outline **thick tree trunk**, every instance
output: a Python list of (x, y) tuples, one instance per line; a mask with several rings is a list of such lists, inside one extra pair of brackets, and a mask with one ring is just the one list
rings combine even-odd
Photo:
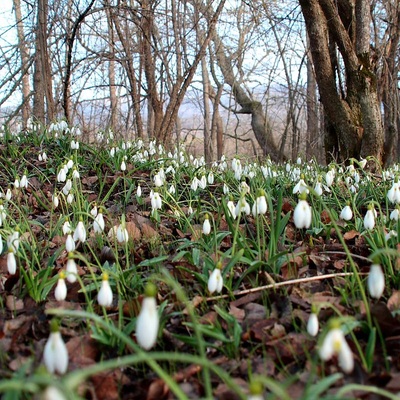
[[(376, 78), (370, 67), (369, 54), (365, 52), (366, 32), (370, 27), (347, 27), (349, 17), (343, 18), (339, 14), (339, 9), (346, 9), (348, 14), (348, 1), (339, 1), (338, 9), (333, 0), (299, 0), (306, 24), (321, 99), (326, 115), (327, 123), (329, 127), (325, 144), (328, 159), (337, 156), (342, 161), (352, 157), (357, 158), (369, 156), (373, 156), (381, 163), (383, 154), (383, 132), (376, 83)], [(338, 49), (345, 68), (345, 86), (339, 88), (336, 77), (340, 75), (336, 71), (330, 50), (332, 44)], [(354, 18), (352, 23), (365, 24), (366, 13), (362, 13), (358, 18)], [(353, 42), (350, 32), (357, 31), (356, 43)], [(366, 7), (365, 3), (360, 0), (358, 7)], [(364, 52), (357, 55), (357, 49)]]

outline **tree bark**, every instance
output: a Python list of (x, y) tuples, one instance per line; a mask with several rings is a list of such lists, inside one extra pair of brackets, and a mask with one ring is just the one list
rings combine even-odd
[[(376, 77), (370, 66), (369, 51), (365, 47), (367, 30), (369, 26), (348, 27), (349, 16), (342, 17), (339, 10), (348, 9), (350, 3), (345, 0), (339, 0), (337, 8), (333, 0), (299, 0), (306, 24), (321, 100), (325, 110), (328, 129), (326, 134), (325, 149), (328, 160), (338, 156), (338, 161), (369, 156), (373, 156), (382, 163), (383, 149), (383, 132), (376, 83)], [(345, 87), (339, 87), (336, 79), (340, 72), (336, 70), (331, 55), (330, 48), (333, 44), (338, 50), (344, 65)], [(353, 18), (351, 23), (366, 24), (366, 14), (363, 8), (367, 6), (366, 2), (360, 0), (357, 5), (358, 16)], [(351, 35), (352, 31), (356, 31), (355, 42)], [(358, 48), (365, 52), (357, 55)], [(356, 11), (352, 10), (353, 16)]]

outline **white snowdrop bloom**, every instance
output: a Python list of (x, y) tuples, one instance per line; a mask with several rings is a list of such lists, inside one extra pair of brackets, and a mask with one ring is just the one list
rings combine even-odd
[(75, 247), (75, 242), (72, 236), (72, 234), (68, 234), (67, 236), (66, 243), (66, 250), (67, 252), (71, 252), (75, 251), (76, 245)]
[(14, 275), (16, 273), (17, 267), (16, 259), (15, 254), (12, 248), (9, 248), (7, 256), (7, 268), (8, 272), (10, 275)]
[(102, 276), (102, 280), (101, 287), (98, 293), (97, 298), (98, 304), (105, 307), (109, 307), (112, 305), (113, 299), (113, 295), (111, 287), (109, 283), (109, 279), (108, 275), (105, 271)]
[(117, 241), (120, 243), (127, 243), (129, 239), (129, 235), (125, 225), (126, 224), (122, 223), (118, 226), (116, 233)]
[(390, 202), (393, 203), (399, 204), (400, 202), (400, 185), (398, 181), (394, 181), (392, 186), (387, 193), (387, 197)]
[(229, 192), (229, 187), (225, 182), (223, 185), (223, 191), (224, 195), (227, 195)]
[(174, 195), (176, 192), (175, 186), (173, 185), (172, 184), (169, 188), (168, 192), (172, 195)]
[(341, 211), (340, 215), (340, 219), (347, 221), (351, 220), (353, 216), (353, 213), (351, 207), (348, 205), (346, 205)]
[(312, 218), (312, 213), (311, 208), (307, 201), (304, 199), (300, 199), (297, 204), (294, 211), (293, 215), (293, 219), (295, 226), (299, 229), (305, 228), (307, 229), (311, 226)]
[(349, 176), (345, 177), (345, 182), (347, 186), (349, 186), (353, 183), (353, 179)]
[(288, 161), (288, 163), (286, 163), (285, 168), (285, 169), (288, 174), (291, 170), (291, 165)]
[(250, 206), (244, 197), (242, 197), (238, 202), (235, 208), (235, 212), (236, 216), (238, 216), (242, 213), (244, 213), (247, 215), (251, 214), (250, 213)]
[(158, 192), (154, 192), (152, 198), (151, 196), (151, 200), (152, 210), (161, 209), (162, 205), (162, 200), (160, 195)]
[(67, 180), (62, 190), (62, 191), (66, 197), (72, 188), (72, 183), (71, 179), (67, 179)]
[(349, 189), (351, 193), (355, 194), (356, 192), (357, 194), (357, 186), (353, 185), (351, 185)]
[(65, 273), (66, 272), (62, 271), (59, 273), (59, 277), (54, 293), (55, 299), (58, 301), (63, 301), (66, 299), (67, 293), (67, 287), (65, 281)]
[(154, 183), (154, 184), (156, 187), (160, 187), (162, 186), (164, 182), (162, 176), (159, 171), (159, 173), (156, 174), (153, 179)]
[(358, 172), (356, 170), (353, 175), (353, 177), (356, 184), (357, 182), (357, 185), (360, 181), (360, 176)]
[(309, 188), (308, 190), (307, 185), (304, 180), (304, 179), (301, 178), (298, 183), (297, 183), (293, 189), (293, 194), (300, 193), (298, 194), (305, 193), (309, 194)]
[(49, 373), (56, 373), (63, 374), (67, 371), (69, 359), (68, 352), (67, 348), (62, 338), (57, 326), (55, 322), (52, 321), (51, 328), (51, 332), (48, 340), (45, 345), (44, 350), (43, 357), (44, 363)]
[(95, 233), (101, 233), (104, 231), (105, 225), (104, 217), (102, 212), (100, 211), (96, 216), (93, 223), (93, 228)]
[(120, 167), (120, 169), (122, 172), (126, 171), (126, 167), (127, 169), (126, 165), (125, 160), (122, 160)]
[(18, 178), (16, 178), (14, 182), (14, 184), (13, 184), (15, 189), (19, 189), (20, 187), (20, 182)]
[(367, 163), (367, 159), (360, 158), (359, 164), (362, 169), (364, 169)]
[(90, 211), (90, 213), (92, 217), (96, 217), (98, 213), (98, 209), (96, 204), (95, 203)]
[(73, 260), (73, 255), (72, 253), (68, 253), (68, 258), (66, 266), (66, 278), (68, 281), (68, 282), (72, 283), (76, 282), (77, 279), (78, 271), (77, 265), (74, 259)]
[(193, 213), (194, 212), (192, 207), (190, 205), (187, 210), (187, 215), (192, 215)]
[(216, 268), (213, 270), (209, 277), (208, 282), (208, 290), (211, 295), (215, 292), (219, 293), (222, 291), (223, 285), (223, 278), (221, 272), (220, 265), (217, 264)]
[(13, 251), (15, 253), (17, 253), (19, 248), (20, 241), (19, 237), (20, 235), (18, 230), (14, 230), (7, 238), (7, 247)]
[(74, 161), (71, 159), (70, 158), (64, 167), (64, 170), (65, 168), (67, 173), (70, 169), (72, 169), (74, 165)]
[(47, 388), (45, 390), (41, 395), (40, 399), (43, 400), (67, 400), (67, 399), (64, 395), (57, 387), (53, 386), (47, 386)]
[(392, 238), (397, 238), (398, 234), (397, 236), (397, 231), (393, 230), (390, 230), (385, 236), (385, 241), (387, 241), (391, 239)]
[(21, 178), (20, 183), (20, 187), (23, 188), (28, 188), (28, 179), (25, 173)]
[(6, 193), (5, 197), (6, 201), (10, 201), (12, 197), (12, 192), (10, 188), (8, 188), (6, 192)]
[(211, 226), (208, 215), (207, 214), (203, 223), (203, 234), (205, 235), (209, 235), (211, 231)]
[(72, 233), (72, 229), (69, 219), (66, 219), (63, 224), (62, 230), (64, 235), (70, 234)]
[(392, 220), (397, 221), (399, 218), (399, 208), (396, 207), (390, 214), (390, 220)]
[(78, 240), (83, 243), (86, 241), (86, 230), (84, 224), (82, 220), (79, 220), (79, 221), (76, 228), (75, 229), (74, 233), (73, 238), (75, 241), (79, 241)]
[(74, 168), (72, 174), (72, 178), (76, 180), (80, 179), (80, 174), (78, 170), (76, 169), (78, 168)]
[(116, 148), (114, 147), (113, 146), (110, 150), (110, 157), (113, 158), (114, 158), (114, 157), (116, 153)]
[(67, 197), (67, 202), (68, 204), (72, 204), (74, 200), (74, 194), (71, 192), (70, 192)]
[(242, 181), (239, 186), (239, 190), (242, 196), (243, 195), (250, 193), (250, 188), (248, 184), (244, 181)]
[(142, 195), (142, 189), (140, 185), (140, 183), (137, 187), (136, 194), (138, 198), (139, 196), (139, 199)]
[(207, 181), (205, 175), (202, 175), (201, 179), (200, 179), (198, 184), (200, 188), (204, 190), (205, 189), (207, 185)]
[(3, 250), (3, 241), (1, 235), (0, 236), (0, 256), (2, 254)]
[(354, 357), (348, 344), (345, 339), (344, 335), (340, 327), (333, 327), (327, 334), (325, 337), (321, 347), (320, 346), (319, 352), (320, 358), (325, 361), (330, 360), (335, 354), (338, 356), (339, 364), (341, 368), (345, 373), (349, 373), (353, 371), (354, 367)]
[(59, 205), (59, 199), (57, 195), (53, 194), (52, 197), (52, 203), (54, 208), (56, 209)]
[(296, 161), (297, 164), (300, 165), (302, 164), (302, 160), (301, 157), (298, 157)]
[(252, 207), (252, 214), (255, 218), (257, 215), (264, 214), (267, 212), (267, 204), (266, 200), (265, 195), (261, 195), (257, 197)]
[(6, 211), (5, 213), (4, 207), (1, 203), (0, 205), (0, 228), (3, 224), (3, 223), (5, 220), (7, 216)]
[(197, 177), (194, 177), (191, 183), (191, 189), (192, 191), (196, 191), (198, 189), (199, 181)]
[(382, 295), (384, 291), (385, 287), (385, 279), (384, 274), (380, 265), (378, 264), (372, 264), (370, 268), (369, 274), (367, 280), (367, 285), (369, 293), (372, 298), (379, 299)]
[(137, 318), (136, 325), (136, 338), (139, 345), (145, 350), (149, 350), (155, 345), (157, 338), (159, 326), (159, 318), (158, 314), (156, 301), (155, 297), (156, 293), (156, 289), (154, 285), (148, 284), (145, 291), (145, 296), (143, 300), (140, 312)]
[(364, 218), (364, 227), (366, 230), (370, 230), (374, 229), (375, 223), (375, 217), (374, 208), (371, 206), (369, 206), (369, 207)]
[(317, 314), (315, 312), (311, 312), (307, 324), (307, 331), (310, 335), (314, 337), (317, 336), (319, 329), (319, 322)]
[(325, 181), (327, 186), (330, 187), (332, 186), (334, 180), (335, 174), (334, 170), (332, 169), (331, 169), (326, 173), (325, 177)]
[(212, 171), (210, 171), (207, 177), (207, 180), (210, 185), (212, 185), (214, 182), (214, 175)]
[(66, 173), (63, 167), (62, 167), (58, 173), (57, 177), (57, 181), (61, 183), (61, 182), (65, 182), (66, 178)]
[(314, 187), (314, 190), (317, 195), (317, 196), (321, 196), (323, 194), (323, 190), (322, 185), (320, 181), (317, 181)]

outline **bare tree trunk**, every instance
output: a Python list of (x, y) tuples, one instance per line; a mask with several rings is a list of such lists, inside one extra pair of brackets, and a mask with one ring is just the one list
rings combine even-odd
[(210, 163), (213, 159), (212, 136), (211, 125), (210, 100), (210, 82), (207, 68), (207, 64), (204, 56), (201, 61), (202, 73), (203, 95), (204, 119), (203, 125), (204, 127), (204, 152), (205, 162)]
[(21, 60), (22, 84), (22, 128), (25, 130), (27, 127), (31, 111), (29, 102), (31, 89), (30, 90), (29, 70), (29, 52), (25, 38), (24, 27), (22, 16), (20, 0), (13, 0), (13, 3), (15, 12), (17, 28), (18, 44)]
[[(383, 152), (383, 132), (376, 86), (376, 77), (371, 68), (369, 58), (369, 52), (357, 54), (357, 49), (364, 49), (366, 31), (369, 27), (350, 28), (345, 26), (349, 17), (348, 12), (342, 18), (338, 11), (350, 4), (344, 0), (338, 1), (338, 9), (334, 0), (299, 0), (306, 24), (313, 60), (316, 67), (316, 77), (329, 128), (326, 143), (326, 153), (328, 158), (337, 153), (340, 160), (345, 160), (351, 157), (357, 158), (369, 156), (373, 156), (381, 163)], [(336, 81), (334, 67), (329, 49), (331, 37), (335, 43), (343, 60), (345, 70), (346, 88), (339, 88)], [(356, 18), (358, 24), (365, 23), (365, 13)], [(352, 40), (351, 31), (357, 31), (356, 44)], [(363, 2), (360, 6), (367, 6)]]
[(307, 96), (306, 100), (307, 114), (307, 135), (308, 133), (306, 148), (306, 155), (309, 159), (320, 154), (320, 142), (318, 139), (318, 121), (317, 98), (317, 88), (313, 66), (312, 61), (309, 54), (307, 57)]

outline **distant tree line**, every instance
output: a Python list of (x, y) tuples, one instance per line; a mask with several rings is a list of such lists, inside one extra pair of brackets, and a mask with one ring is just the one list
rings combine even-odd
[[(400, 6), (398, 0), (264, 0), (227, 2), (223, 0), (36, 0), (29, 1), (13, 0), (13, 22), (1, 28), (3, 32), (13, 32), (13, 40), (0, 40), (1, 58), (0, 107), (13, 97), (21, 100), (8, 114), (9, 120), (19, 118), (25, 129), (30, 118), (44, 125), (62, 118), (72, 125), (79, 124), (84, 133), (96, 129), (110, 129), (118, 134), (148, 139), (170, 146), (180, 139), (182, 106), (190, 102), (202, 115), (201, 128), (207, 162), (222, 157), (226, 137), (233, 136), (237, 141), (246, 140), (229, 121), (248, 125), (260, 154), (278, 162), (302, 154), (308, 158), (325, 156), (325, 161), (374, 156), (380, 163), (398, 162), (400, 153), (399, 63), (400, 53)], [(279, 90), (281, 96), (278, 114), (276, 95)]]

